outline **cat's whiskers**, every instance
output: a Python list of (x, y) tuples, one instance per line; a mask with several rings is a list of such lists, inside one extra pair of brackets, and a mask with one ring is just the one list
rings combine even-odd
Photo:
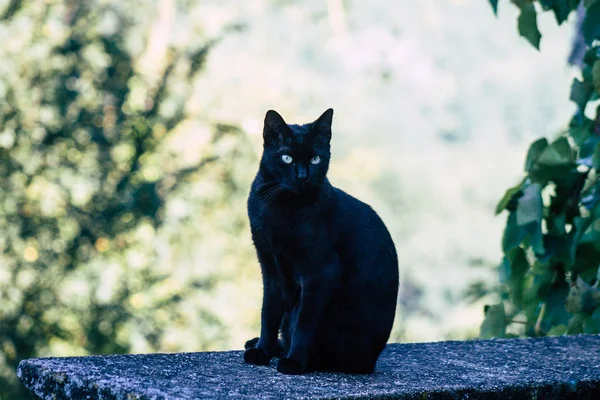
[(270, 194), (266, 200), (267, 205), (270, 205), (272, 202), (280, 193), (284, 191), (284, 188), (280, 185), (279, 185), (274, 188), (274, 189)]
[(277, 185), (279, 181), (275, 180), (272, 180), (268, 181), (260, 182), (256, 187), (257, 190), (261, 190), (261, 189), (266, 187), (271, 186), (274, 184)]
[(319, 188), (327, 197), (332, 198), (334, 197), (334, 193), (331, 191), (331, 187), (326, 185), (323, 185), (324, 181), (325, 180), (321, 180), (317, 182), (319, 183)]
[(280, 185), (278, 184), (275, 185), (275, 186), (268, 188), (261, 193), (261, 194), (265, 199), (269, 197), (278, 189)]
[(277, 196), (279, 194), (284, 190), (282, 186), (280, 184), (276, 184), (275, 186), (266, 190), (263, 199), (264, 205), (261, 214), (265, 211), (268, 206), (270, 206)]
[(332, 192), (328, 189), (330, 188), (322, 187), (321, 188), (324, 194), (330, 198), (333, 198), (334, 197)]

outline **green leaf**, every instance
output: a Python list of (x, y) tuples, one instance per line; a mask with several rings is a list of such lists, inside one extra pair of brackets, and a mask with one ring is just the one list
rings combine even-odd
[(600, 333), (600, 324), (596, 323), (591, 317), (588, 317), (584, 319), (583, 324), (583, 334), (595, 334)]
[(557, 325), (551, 328), (547, 333), (548, 336), (561, 336), (567, 333), (567, 326), (563, 324), (560, 325)]
[(574, 163), (574, 153), (566, 137), (560, 137), (544, 150), (537, 160), (538, 164), (549, 166), (567, 166)]
[(523, 240), (527, 235), (527, 230), (517, 224), (517, 219), (516, 212), (511, 212), (508, 217), (505, 229), (503, 234), (502, 245), (502, 249), (504, 253), (506, 253), (511, 250), (519, 246)]
[(572, 230), (570, 233), (570, 243), (569, 241), (570, 249), (569, 248), (571, 260), (576, 260), (576, 256), (577, 248), (580, 243), (581, 238), (592, 222), (592, 218), (585, 218), (577, 216), (573, 220), (573, 225)]
[(564, 0), (553, 0), (549, 2), (552, 3), (550, 7), (554, 13), (558, 25), (561, 25), (568, 17), (572, 9), (570, 5)]
[(600, 181), (599, 179), (593, 187), (586, 191), (586, 192), (580, 199), (581, 204), (589, 210), (595, 209), (596, 204), (600, 201)]
[(570, 122), (569, 127), (569, 134), (577, 146), (580, 148), (590, 135), (591, 128), (593, 127), (593, 121), (581, 114), (573, 117)]
[(571, 249), (572, 237), (570, 236), (564, 235), (544, 234), (544, 247), (546, 251), (543, 258), (540, 260), (546, 263), (554, 265), (559, 264), (563, 265), (567, 270), (573, 265), (574, 259), (571, 255)]
[(541, 37), (537, 24), (537, 14), (534, 5), (531, 3), (524, 3), (521, 7), (521, 12), (518, 18), (518, 28), (519, 34), (528, 40), (535, 48), (539, 50), (539, 48)]
[(589, 82), (585, 80), (580, 82), (577, 78), (574, 78), (571, 85), (570, 94), (570, 100), (574, 102), (582, 113), (585, 109), (586, 105), (594, 89), (593, 85)]
[[(550, 212), (546, 217), (546, 222), (547, 230), (548, 234), (557, 235), (565, 235), (566, 233), (565, 227), (566, 221), (566, 216), (565, 212), (560, 212), (556, 213)], [(555, 206), (555, 202), (561, 200), (557, 200), (558, 196), (552, 196), (550, 204), (548, 207), (552, 210)]]
[(593, 85), (596, 92), (600, 94), (600, 60), (596, 60), (593, 65), (592, 69), (592, 73)]
[[(571, 10), (575, 10), (579, 5), (581, 1), (582, 0), (567, 0), (568, 5)], [(562, 0), (558, 0), (556, 1), (560, 1)]]
[(516, 212), (516, 220), (518, 225), (523, 226), (533, 222), (539, 222), (542, 220), (543, 212), (543, 203), (541, 193), (542, 186), (538, 183), (534, 183), (529, 185), (523, 190), (523, 194), (518, 201), (518, 204)]
[(575, 314), (578, 313), (589, 314), (594, 310), (600, 306), (600, 290), (589, 285), (580, 277), (578, 277), (575, 284), (571, 286), (566, 301), (566, 309), (570, 312)]
[(581, 334), (583, 331), (583, 317), (578, 314), (573, 316), (570, 320), (568, 324), (568, 328), (567, 330), (568, 334)]
[(593, 41), (600, 38), (600, 1), (595, 1), (588, 6), (586, 10), (586, 15), (582, 27), (583, 35), (588, 46), (591, 46)]
[(501, 284), (504, 284), (508, 282), (510, 277), (511, 263), (511, 262), (507, 256), (504, 256), (502, 262), (499, 267), (499, 280)]
[(594, 152), (592, 165), (596, 170), (600, 170), (600, 144), (599, 142), (596, 146), (595, 152)]
[(515, 200), (514, 198), (517, 196), (522, 189), (525, 183), (527, 178), (524, 178), (519, 184), (507, 190), (502, 198), (499, 202), (497, 206), (495, 211), (495, 215), (497, 215), (507, 208), (511, 202)]
[(590, 158), (588, 165), (591, 166), (592, 164), (592, 160), (595, 154), (597, 146), (600, 142), (600, 136), (596, 135), (590, 135), (580, 148), (579, 155), (580, 159)]
[(548, 142), (546, 138), (541, 138), (532, 143), (529, 148), (526, 159), (525, 167), (525, 171), (530, 172), (533, 168), (535, 162), (540, 155), (547, 146), (548, 148)]
[(593, 47), (589, 48), (588, 48), (585, 54), (583, 59), (584, 63), (592, 65), (598, 59), (600, 55), (598, 53), (598, 48)]
[(506, 316), (504, 306), (502, 302), (495, 305), (486, 305), (484, 308), (485, 317), (480, 330), (480, 337), (484, 339), (488, 339), (496, 337), (504, 337), (506, 333)]
[(546, 310), (541, 325), (542, 330), (548, 332), (553, 326), (560, 325), (567, 325), (572, 315), (565, 309), (565, 300), (569, 292), (569, 285), (564, 281), (554, 284), (544, 300), (546, 305)]
[(498, 4), (498, 0), (489, 0), (489, 2), (492, 8), (495, 15), (497, 16)]
[(543, 244), (543, 237), (542, 232), (541, 221), (537, 221), (529, 224), (528, 227), (529, 239), (529, 243), (533, 250), (535, 254), (539, 256), (545, 252), (545, 248)]
[(552, 283), (554, 275), (553, 271), (549, 269), (548, 265), (543, 264), (538, 260), (532, 265), (531, 272), (532, 278), (530, 290), (530, 295), (536, 297), (536, 308), (539, 304), (540, 298), (545, 298), (548, 294), (551, 288)]
[(583, 329), (584, 333), (591, 334), (595, 334), (600, 333), (600, 307), (597, 307), (592, 313), (591, 315), (584, 319), (583, 325)]
[(526, 272), (529, 270), (530, 266), (526, 256), (525, 251), (521, 248), (516, 248), (507, 255), (507, 259), (509, 266), (509, 273), (507, 279), (509, 290), (509, 297), (511, 301), (517, 308), (521, 308), (522, 304), (524, 281)]

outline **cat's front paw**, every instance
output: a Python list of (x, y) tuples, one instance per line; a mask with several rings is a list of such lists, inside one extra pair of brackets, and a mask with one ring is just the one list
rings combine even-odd
[(305, 369), (300, 362), (287, 358), (281, 358), (278, 363), (277, 368), (280, 373), (287, 374), (297, 375), (298, 374), (303, 374), (305, 371)]
[(259, 340), (259, 338), (257, 337), (254, 338), (249, 340), (245, 342), (244, 348), (247, 350), (247, 349), (255, 347)]
[(244, 361), (251, 364), (258, 365), (268, 365), (272, 357), (268, 355), (261, 349), (256, 347), (250, 347), (245, 350), (244, 355)]

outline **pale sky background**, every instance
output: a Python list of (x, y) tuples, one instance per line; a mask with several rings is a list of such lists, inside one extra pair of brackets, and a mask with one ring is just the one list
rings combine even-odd
[[(482, 303), (469, 305), (460, 300), (463, 289), (475, 278), (498, 281), (494, 267), (501, 259), (500, 242), (505, 216), (494, 217), (494, 207), (507, 188), (515, 184), (521, 175), (528, 144), (540, 136), (551, 137), (566, 126), (574, 107), (567, 99), (573, 71), (565, 65), (572, 34), (572, 20), (558, 28), (551, 13), (543, 13), (538, 20), (543, 35), (540, 53), (517, 35), (516, 27), (517, 10), (510, 4), (501, 4), (497, 19), (486, 0), (361, 1), (254, 1), (241, 2), (225, 1), (207, 2), (185, 17), (216, 33), (221, 25), (234, 21), (246, 24), (245, 31), (227, 36), (211, 53), (203, 75), (199, 79), (190, 111), (244, 127), (258, 156), (261, 150), (262, 119), (267, 109), (276, 108), (290, 124), (312, 121), (328, 107), (334, 107), (333, 159), (330, 176), (333, 183), (375, 206), (392, 232), (399, 254), (402, 278), (424, 289), (417, 311), (397, 319), (402, 340), (419, 341), (476, 335), (483, 316)], [(194, 140), (201, 146), (203, 136), (191, 130), (184, 141), (187, 153), (194, 153)], [(261, 297), (259, 284), (252, 290), (250, 295)], [(228, 320), (235, 326), (235, 311)]]

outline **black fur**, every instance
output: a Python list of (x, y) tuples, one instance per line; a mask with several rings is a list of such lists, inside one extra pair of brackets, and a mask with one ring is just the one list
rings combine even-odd
[[(330, 158), (331, 127), (333, 110), (329, 109), (313, 123), (302, 125), (288, 125), (276, 111), (268, 111), (265, 118), (263, 156), (248, 199), (248, 210), (252, 235), (263, 277), (263, 299), (260, 337), (246, 342), (244, 358), (247, 363), (267, 365), (274, 356), (280, 357), (278, 371), (288, 374), (299, 374), (313, 370), (355, 373), (371, 373), (389, 337), (395, 314), (399, 276), (396, 250), (390, 235), (382, 221), (371, 207), (330, 184), (326, 177)], [(282, 155), (293, 157), (290, 163), (283, 162)], [(316, 155), (321, 159), (319, 163), (310, 162)]]

